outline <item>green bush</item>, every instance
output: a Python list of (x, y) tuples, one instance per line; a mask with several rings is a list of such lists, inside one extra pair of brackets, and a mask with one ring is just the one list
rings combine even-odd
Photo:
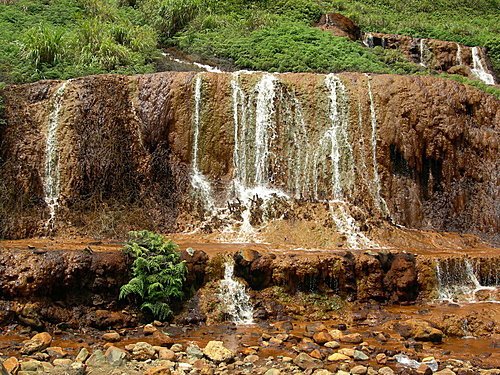
[(21, 55), (22, 59), (23, 59), (31, 64), (37, 69), (41, 69), (44, 65), (49, 66), (54, 66), (63, 59), (66, 49), (64, 37), (64, 30), (58, 27), (43, 25), (37, 27), (28, 29), (24, 34), (20, 47)]
[(182, 290), (187, 270), (184, 261), (181, 261), (177, 245), (170, 240), (166, 241), (161, 235), (144, 230), (129, 233), (129, 239), (123, 251), (134, 259), (132, 266), (132, 279), (126, 284), (121, 287), (119, 298), (122, 299), (134, 294), (140, 304), (140, 308), (150, 312), (155, 318), (163, 320), (167, 318), (172, 314), (171, 303), (175, 300), (182, 298), (183, 294)]

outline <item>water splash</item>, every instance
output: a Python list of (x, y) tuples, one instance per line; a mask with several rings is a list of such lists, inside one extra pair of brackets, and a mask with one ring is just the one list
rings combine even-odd
[(253, 324), (253, 307), (250, 300), (250, 297), (247, 293), (244, 284), (234, 278), (234, 259), (228, 259), (224, 265), (224, 278), (220, 282), (218, 296), (223, 308), (224, 313), (226, 314), (231, 321), (237, 324)]
[(376, 113), (375, 104), (371, 87), (371, 77), (367, 75), (368, 79), (368, 93), (370, 102), (371, 124), (371, 140), (372, 156), (373, 174), (372, 193), (374, 196), (375, 204), (382, 214), (386, 216), (391, 216), (387, 205), (385, 201), (381, 195), (381, 186), (380, 179), (378, 171), (377, 154), (376, 152), (377, 148), (377, 120)]
[(482, 81), (486, 84), (490, 85), (494, 85), (495, 81), (493, 75), (484, 67), (482, 59), (481, 50), (479, 47), (473, 47), (472, 50), (473, 68), (471, 69), (473, 74)]
[[(439, 259), (436, 263), (435, 268), (438, 287), (438, 299), (442, 301), (463, 302), (498, 302), (496, 296), (498, 285), (488, 286), (483, 286), (479, 280), (478, 273), (470, 259), (466, 258), (447, 258), (445, 259)], [(486, 294), (487, 298), (477, 298), (480, 293)]]
[(201, 101), (202, 85), (202, 75), (198, 74), (195, 79), (195, 92), (194, 96), (195, 102), (194, 119), (193, 142), (192, 171), (191, 183), (194, 190), (198, 193), (206, 211), (211, 213), (215, 208), (215, 203), (212, 197), (212, 190), (209, 182), (201, 172), (200, 173), (198, 162), (199, 144), (199, 140), (201, 112), (201, 107), (202, 99)]
[(49, 217), (45, 225), (45, 229), (49, 234), (53, 229), (55, 224), (57, 209), (59, 205), (60, 185), (59, 155), (57, 134), (59, 127), (59, 120), (60, 112), (63, 106), (63, 97), (67, 86), (70, 81), (64, 81), (59, 87), (53, 95), (52, 104), (52, 110), (49, 116), (48, 122), (45, 153), (44, 180), (43, 185), (45, 197), (44, 198), (46, 204), (49, 209)]

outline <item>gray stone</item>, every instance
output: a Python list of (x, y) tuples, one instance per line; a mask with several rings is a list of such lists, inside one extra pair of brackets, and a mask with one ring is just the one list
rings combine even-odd
[(204, 355), (201, 349), (195, 344), (189, 344), (186, 349), (186, 354), (190, 357), (195, 358), (199, 358), (197, 359), (203, 358), (203, 354)]
[(113, 346), (109, 346), (105, 353), (105, 354), (107, 361), (113, 366), (118, 367), (122, 366), (126, 363), (128, 355), (128, 353), (124, 350)]
[(353, 356), (354, 360), (363, 361), (365, 361), (369, 359), (369, 358), (366, 354), (361, 351), (357, 350), (355, 350)]
[(304, 370), (309, 369), (319, 369), (323, 367), (322, 361), (319, 360), (312, 357), (305, 353), (300, 353), (294, 358), (293, 362), (302, 369)]
[(87, 360), (86, 363), (88, 366), (95, 367), (100, 367), (106, 364), (107, 362), (106, 358), (104, 354), (101, 350), (97, 349), (99, 350), (94, 351)]

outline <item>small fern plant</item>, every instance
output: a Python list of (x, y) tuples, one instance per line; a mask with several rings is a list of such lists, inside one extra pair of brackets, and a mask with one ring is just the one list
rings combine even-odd
[(172, 314), (171, 301), (183, 298), (183, 284), (185, 280), (187, 269), (184, 261), (181, 262), (177, 244), (169, 240), (165, 240), (161, 235), (144, 230), (129, 232), (129, 239), (124, 249), (125, 253), (134, 259), (131, 272), (133, 277), (129, 282), (121, 287), (119, 296), (121, 300), (133, 294), (140, 303), (141, 310), (149, 311), (156, 319), (165, 320)]

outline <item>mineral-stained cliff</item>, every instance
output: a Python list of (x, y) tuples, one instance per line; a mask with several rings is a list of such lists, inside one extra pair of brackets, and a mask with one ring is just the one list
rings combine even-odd
[[(332, 214), (333, 224), (342, 232), (349, 232), (354, 226), (363, 232), (363, 221), (369, 217), (394, 222), (413, 228), (460, 231), (491, 235), (498, 233), (498, 134), (500, 119), (499, 101), (492, 96), (452, 81), (428, 77), (344, 73), (337, 75), (298, 74), (171, 72), (136, 76), (103, 75), (70, 80), (61, 90), (61, 81), (46, 81), (6, 88), (5, 95), (7, 125), (0, 128), (0, 228), (4, 237), (27, 237), (53, 230), (116, 235), (128, 229), (146, 227), (164, 231), (182, 230), (211, 216), (219, 224), (229, 217), (235, 222), (256, 225), (271, 218), (294, 218), (293, 210), (297, 202), (320, 203)], [(54, 221), (50, 220), (49, 198), (55, 198)]]

